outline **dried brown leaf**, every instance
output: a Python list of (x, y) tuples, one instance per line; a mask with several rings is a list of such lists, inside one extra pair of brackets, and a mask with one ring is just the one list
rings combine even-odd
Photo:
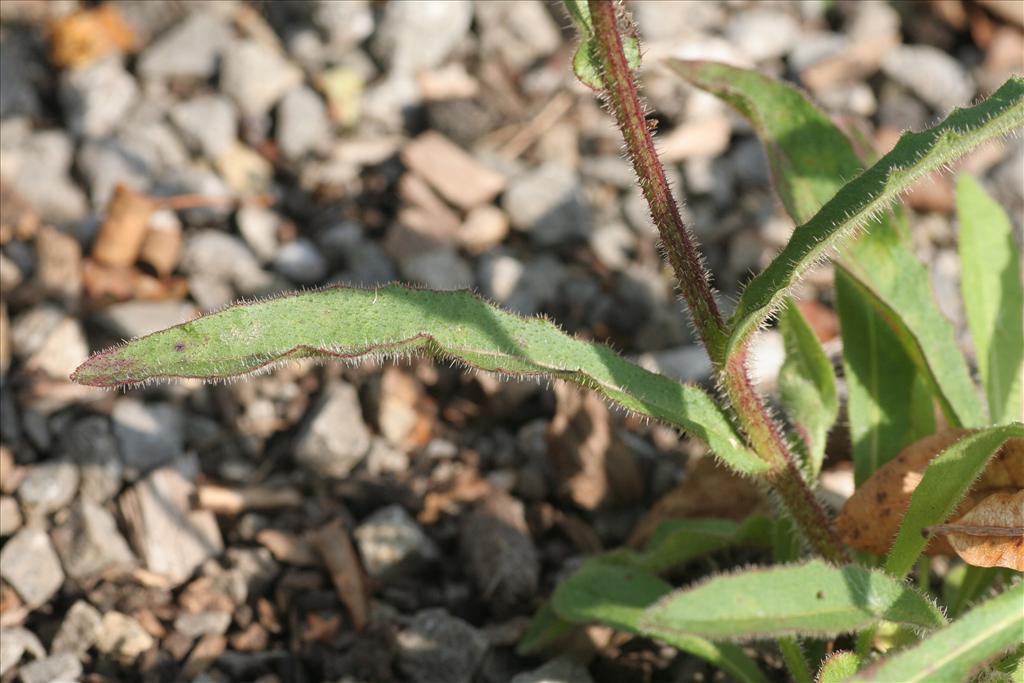
[(953, 522), (935, 527), (929, 530), (933, 534), (944, 534), (955, 551), (967, 564), (980, 567), (1004, 567), (1024, 572), (1024, 489), (993, 492), (988, 495), (966, 514)]

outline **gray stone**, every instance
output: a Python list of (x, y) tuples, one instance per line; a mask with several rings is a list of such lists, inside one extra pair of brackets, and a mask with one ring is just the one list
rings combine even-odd
[(205, 11), (196, 11), (188, 14), (186, 18), (150, 45), (139, 58), (138, 71), (142, 76), (149, 78), (171, 78), (208, 79), (214, 75), (220, 55), (231, 37), (231, 29), (224, 17)]
[(277, 107), (276, 138), (280, 149), (287, 158), (298, 159), (309, 153), (322, 150), (331, 140), (332, 128), (326, 107), (320, 96), (309, 87), (304, 85), (288, 91)]
[(726, 17), (725, 7), (717, 3), (703, 2), (683, 2), (677, 3), (655, 2), (638, 2), (630, 9), (645, 41), (660, 41), (677, 42), (687, 40), (694, 32), (709, 33), (721, 27)]
[(103, 615), (100, 629), (96, 642), (96, 648), (100, 653), (111, 656), (124, 665), (131, 665), (144, 652), (155, 644), (154, 639), (135, 618), (116, 611), (110, 611)]
[(239, 208), (235, 218), (240, 232), (246, 243), (261, 262), (268, 262), (272, 260), (277, 252), (279, 245), (277, 233), (281, 222), (281, 217), (271, 210), (256, 205), (247, 205)]
[(35, 464), (27, 467), (27, 473), (18, 488), (17, 494), (29, 517), (39, 514), (45, 515), (62, 509), (70, 503), (76, 494), (79, 483), (79, 472), (74, 463), (64, 460), (55, 460)]
[(360, 226), (354, 223), (345, 222), (331, 227), (324, 232), (319, 241), (324, 254), (329, 258), (343, 261), (348, 268), (331, 280), (364, 285), (380, 284), (398, 279), (394, 264), (379, 244), (366, 238)]
[(70, 459), (78, 465), (80, 497), (98, 503), (103, 503), (109, 500), (120, 490), (123, 476), (123, 465), (118, 448), (109, 420), (101, 416), (95, 415), (85, 417), (75, 423), (60, 436), (59, 451), (61, 457)]
[(190, 638), (196, 638), (206, 635), (221, 635), (225, 633), (230, 625), (232, 618), (230, 613), (222, 611), (208, 611), (193, 613), (182, 611), (174, 621), (174, 630)]
[(412, 75), (419, 71), (439, 66), (467, 35), (472, 20), (473, 10), (472, 4), (465, 0), (388, 3), (370, 45), (374, 55), (384, 63), (392, 74), (405, 74)]
[(60, 97), (70, 128), (76, 135), (91, 138), (95, 138), (110, 134), (118, 127), (139, 96), (139, 90), (134, 78), (124, 69), (120, 56), (114, 55), (87, 66), (64, 71), (60, 85)]
[(39, 112), (39, 97), (33, 84), (41, 77), (45, 77), (45, 67), (33, 54), (33, 37), (29, 31), (5, 31), (0, 44), (0, 119), (21, 115), (32, 117)]
[(594, 683), (588, 671), (586, 666), (567, 657), (560, 657), (546, 663), (535, 670), (521, 673), (512, 678), (510, 683)]
[(226, 48), (221, 68), (220, 89), (233, 99), (244, 116), (255, 118), (266, 114), (283, 95), (303, 81), (301, 70), (272, 48), (254, 40), (235, 40)]
[(413, 574), (441, 555), (437, 547), (416, 522), (400, 505), (395, 504), (379, 509), (362, 522), (353, 533), (368, 575), (376, 580), (389, 581)]
[(376, 124), (387, 133), (399, 133), (403, 131), (406, 123), (404, 112), (420, 103), (420, 89), (414, 77), (408, 74), (391, 72), (387, 77), (371, 84), (367, 89), (362, 99), (362, 114), (366, 121)]
[(646, 369), (685, 382), (695, 382), (704, 380), (711, 376), (712, 368), (707, 353), (701, 346), (684, 346), (677, 348), (645, 353), (634, 359), (637, 363)]
[(801, 36), (800, 40), (793, 45), (788, 57), (788, 64), (795, 72), (799, 73), (825, 60), (841, 55), (849, 46), (849, 38), (839, 33), (820, 31)]
[(535, 258), (525, 265), (513, 257), (503, 254), (485, 255), (479, 262), (479, 277), (481, 289), (485, 295), (501, 303), (504, 307), (524, 315), (533, 315), (541, 311), (544, 307), (558, 298), (559, 291), (566, 278), (566, 268), (552, 255), (543, 254)]
[(590, 231), (590, 214), (578, 176), (574, 171), (558, 163), (549, 162), (529, 172), (512, 178), (503, 200), (503, 206), (508, 214), (513, 228), (528, 233), (533, 241), (540, 246), (553, 246), (575, 239), (586, 238)]
[(313, 409), (296, 440), (295, 457), (298, 462), (315, 474), (326, 477), (342, 478), (348, 475), (365, 457), (370, 447), (371, 435), (364, 422), (358, 396), (354, 387), (344, 382), (337, 382), (329, 386)]
[(135, 479), (152, 469), (173, 460), (184, 452), (183, 426), (180, 411), (172, 405), (165, 403), (147, 403), (131, 398), (123, 398), (116, 401), (112, 412), (113, 430), (118, 442), (128, 479)]
[(17, 500), (10, 496), (0, 496), (0, 537), (7, 537), (17, 532), (21, 527), (23, 522), (21, 512)]
[(95, 315), (95, 319), (108, 330), (125, 338), (139, 337), (176, 325), (186, 322), (196, 317), (197, 310), (192, 304), (180, 301), (129, 301), (108, 306)]
[(98, 210), (107, 205), (117, 185), (123, 183), (134, 189), (145, 191), (151, 186), (149, 170), (141, 159), (132, 157), (113, 137), (100, 140), (88, 140), (79, 148), (77, 165), (88, 184), (90, 200)]
[(468, 623), (451, 615), (443, 609), (435, 608), (418, 612), (406, 628), (397, 635), (399, 667), (412, 683), (470, 683), (488, 650), (488, 642), (485, 636)]
[(36, 659), (40, 659), (46, 657), (46, 652), (37, 636), (27, 629), (19, 627), (0, 629), (0, 666), (0, 676), (4, 675), (20, 662), (26, 652)]
[(53, 640), (50, 651), (55, 654), (66, 652), (71, 653), (81, 660), (85, 660), (88, 652), (96, 642), (100, 631), (102, 618), (100, 612), (85, 600), (77, 600), (66, 613), (59, 629)]
[(447, 290), (470, 288), (474, 283), (473, 272), (465, 260), (453, 249), (442, 247), (426, 251), (406, 253), (402, 255), (399, 265), (403, 278), (426, 286), (432, 289)]
[(115, 518), (105, 507), (83, 498), (73, 506), (67, 519), (52, 532), (52, 539), (68, 576), (83, 584), (110, 572), (123, 572), (137, 564), (124, 538), (119, 532)]
[(331, 46), (337, 49), (353, 48), (372, 34), (374, 27), (373, 12), (368, 0), (349, 0), (345, 2), (335, 2), (331, 0), (318, 0), (313, 15), (315, 24), (327, 32)]
[(882, 71), (892, 79), (911, 90), (934, 109), (944, 114), (955, 107), (969, 104), (975, 93), (975, 85), (970, 76), (954, 57), (939, 49), (928, 45), (903, 45), (895, 48), (888, 53), (882, 63)]
[(273, 259), (273, 265), (276, 271), (290, 280), (302, 284), (310, 284), (318, 282), (323, 279), (327, 272), (327, 264), (314, 244), (306, 238), (300, 238), (280, 246)]
[(558, 26), (543, 3), (538, 0), (520, 0), (516, 2), (501, 2), (479, 3), (475, 5), (476, 18), (481, 28), (481, 52), (485, 54), (495, 54), (513, 71), (522, 72), (538, 60), (551, 54), (561, 46), (562, 40)]
[(620, 270), (629, 264), (631, 260), (631, 253), (637, 246), (637, 235), (623, 224), (617, 223), (607, 223), (598, 227), (590, 236), (589, 243), (592, 250), (599, 261), (607, 267), (613, 270)]
[(181, 133), (186, 143), (195, 150), (201, 152), (209, 161), (216, 161), (236, 142), (238, 130), (237, 121), (237, 111), (233, 103), (227, 98), (218, 94), (205, 94), (174, 105), (170, 111), (170, 118)]
[(737, 46), (753, 60), (760, 61), (782, 57), (796, 44), (800, 35), (800, 27), (795, 18), (787, 13), (771, 7), (757, 7), (734, 14), (726, 29), (726, 35), (733, 44)]
[(390, 445), (385, 439), (375, 438), (366, 459), (366, 471), (373, 477), (390, 474), (399, 474), (408, 470), (410, 462), (409, 456), (404, 452)]
[(34, 207), (44, 220), (60, 224), (80, 219), (86, 214), (88, 208), (85, 196), (75, 183), (70, 179), (69, 171), (72, 161), (73, 143), (65, 132), (58, 130), (49, 130), (32, 135), (10, 155), (5, 154), (3, 176), (12, 185), (13, 189)]
[(59, 653), (41, 660), (37, 660), (22, 667), (19, 672), (22, 683), (63, 683), (78, 680), (83, 672), (81, 661), (72, 653)]
[(274, 279), (272, 275), (261, 269), (253, 254), (239, 238), (216, 230), (203, 230), (192, 234), (186, 243), (181, 264), (182, 270), (190, 275), (202, 275), (232, 286), (240, 294), (249, 296), (263, 294), (273, 287)]
[(64, 576), (59, 559), (53, 548), (48, 535), (40, 529), (33, 527), (25, 527), (9, 540), (0, 551), (0, 576), (11, 585), (29, 608), (36, 608), (46, 603), (60, 588), (64, 580)]

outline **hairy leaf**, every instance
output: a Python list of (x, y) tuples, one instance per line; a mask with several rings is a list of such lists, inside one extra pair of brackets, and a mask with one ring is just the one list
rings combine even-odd
[(566, 621), (577, 623), (601, 623), (629, 633), (658, 638), (683, 651), (701, 657), (746, 683), (767, 683), (767, 679), (740, 647), (726, 643), (718, 644), (699, 637), (642, 629), (638, 622), (646, 608), (671, 590), (671, 585), (642, 569), (614, 561), (610, 558), (595, 558), (584, 563), (582, 567), (556, 589), (552, 601), (555, 612)]
[(930, 534), (945, 534), (954, 551), (969, 565), (981, 567), (1004, 567), (1024, 572), (1024, 490), (1007, 490), (990, 493), (962, 517), (949, 523), (930, 528)]
[(957, 189), (957, 208), (960, 225), (959, 248), (961, 263), (961, 287), (969, 326), (975, 346), (978, 365), (987, 396), (991, 421), (998, 424), (1024, 418), (1024, 285), (1021, 278), (1020, 252), (1014, 239), (1010, 220), (1003, 208), (988, 195), (976, 179), (966, 174), (959, 177)]
[(883, 619), (928, 628), (938, 627), (945, 623), (941, 611), (925, 597), (893, 577), (854, 565), (837, 568), (818, 559), (801, 565), (755, 569), (713, 578), (697, 586), (673, 592), (648, 610), (642, 623), (643, 628), (659, 632), (701, 636), (712, 639), (738, 639), (767, 638), (790, 635), (823, 636), (855, 631)]
[(956, 621), (928, 637), (918, 644), (870, 666), (856, 677), (854, 681), (899, 681), (909, 683), (917, 681), (965, 681), (986, 662), (1019, 643), (1024, 629), (1024, 584), (1020, 584), (973, 609)]
[(859, 486), (909, 444), (935, 431), (933, 404), (927, 385), (901, 345), (895, 332), (872, 304), (871, 295), (852, 277), (839, 267), (835, 273), (836, 307), (841, 326), (844, 370), (848, 388), (847, 407), (853, 454), (855, 484)]
[(745, 448), (725, 415), (705, 392), (645, 370), (625, 360), (605, 346), (574, 339), (543, 319), (526, 320), (499, 310), (466, 291), (438, 292), (391, 285), (375, 289), (338, 287), (235, 306), (94, 355), (72, 375), (77, 382), (102, 387), (130, 385), (150, 380), (187, 378), (222, 379), (259, 371), (279, 362), (305, 358), (351, 360), (389, 356), (404, 356), (417, 352), (457, 360), (473, 368), (513, 376), (568, 380), (596, 391), (629, 410), (674, 425), (706, 441), (714, 452), (736, 470), (747, 473), (763, 472), (765, 464)]
[[(570, 17), (575, 25), (580, 36), (580, 43), (573, 57), (573, 69), (578, 79), (593, 90), (601, 90), (605, 88), (603, 81), (603, 69), (594, 37), (594, 31), (587, 0), (564, 0), (564, 4)], [(624, 53), (631, 69), (639, 69), (641, 58), (639, 43), (635, 36), (622, 35), (622, 40)]]
[[(958, 350), (954, 328), (938, 309), (928, 283), (927, 273), (885, 215), (875, 222), (867, 220), (885, 201), (865, 211), (864, 206), (836, 219), (853, 196), (842, 184), (861, 173), (864, 168), (852, 145), (839, 129), (797, 89), (754, 72), (714, 63), (675, 61), (671, 66), (692, 83), (719, 96), (751, 120), (765, 146), (779, 195), (794, 221), (804, 224), (770, 268), (753, 281), (744, 296), (760, 306), (767, 295), (767, 305), (747, 310), (759, 323), (791, 283), (842, 234), (856, 226), (865, 227), (867, 233), (846, 246), (837, 270), (845, 270), (863, 284), (865, 298), (891, 326), (909, 357), (925, 377), (952, 425), (981, 426), (985, 423), (965, 362)], [(948, 152), (943, 136), (967, 117), (973, 124), (994, 110), (1006, 112), (1005, 103), (993, 102), (968, 111), (956, 112), (937, 128), (903, 138), (897, 148), (850, 184), (857, 193), (873, 182), (896, 184), (873, 191), (890, 201), (896, 197), (890, 190), (905, 187), (899, 177), (906, 173), (918, 178), (916, 163), (903, 170), (890, 165), (906, 163), (907, 154), (913, 155), (917, 144), (933, 145), (930, 156)], [(1017, 100), (1009, 109), (1019, 108), (1023, 80), (1004, 85), (1003, 94)], [(857, 405), (864, 396), (853, 395), (850, 407), (856, 415), (871, 416), (871, 410)], [(852, 425), (855, 430), (869, 435), (876, 424)], [(933, 165), (938, 160), (925, 154), (919, 162)], [(829, 216), (836, 220), (834, 225), (826, 225)], [(882, 393), (874, 398), (888, 403)]]
[(789, 415), (807, 447), (808, 468), (812, 481), (816, 479), (821, 468), (828, 434), (838, 415), (839, 401), (835, 375), (831, 364), (815, 334), (794, 302), (790, 299), (785, 304), (779, 323), (785, 346), (786, 357), (778, 378), (780, 395)]
[(928, 543), (922, 532), (928, 527), (943, 523), (956, 509), (960, 502), (992, 458), (1008, 440), (1024, 438), (1024, 424), (1016, 423), (982, 430), (965, 436), (946, 448), (931, 461), (913, 492), (910, 504), (885, 565), (886, 571), (896, 576), (904, 577)]
[[(723, 98), (750, 119), (766, 146), (769, 160), (781, 199), (792, 217), (801, 225), (779, 257), (747, 287), (733, 320), (734, 330), (729, 345), (734, 348), (780, 304), (789, 286), (844, 235), (864, 225), (920, 176), (943, 165), (985, 140), (1008, 132), (1024, 123), (1024, 79), (1012, 78), (992, 98), (974, 108), (956, 111), (940, 125), (925, 132), (906, 134), (897, 146), (867, 171), (860, 174), (862, 166), (852, 146), (830, 120), (797, 90), (754, 72), (713, 63), (673, 61), (671, 66), (690, 82)], [(955, 357), (944, 358), (943, 350), (956, 349), (951, 328), (927, 297), (900, 296), (903, 290), (888, 278), (876, 283), (869, 277), (865, 281), (886, 305), (908, 320), (904, 323), (913, 335), (905, 341), (930, 347), (922, 350), (937, 389), (954, 395), (944, 399), (955, 424), (977, 426), (984, 423), (971, 403), (969, 375)], [(871, 271), (861, 271), (857, 276), (871, 276)], [(862, 260), (855, 255), (849, 259), (856, 263)]]
[(837, 651), (824, 660), (817, 675), (815, 683), (841, 683), (856, 674), (861, 664), (860, 657), (853, 652), (847, 651)]

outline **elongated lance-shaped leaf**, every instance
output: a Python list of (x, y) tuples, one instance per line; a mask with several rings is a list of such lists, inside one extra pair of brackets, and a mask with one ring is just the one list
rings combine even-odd
[[(845, 184), (808, 220), (797, 228), (788, 244), (766, 269), (749, 283), (730, 322), (731, 330), (726, 353), (734, 353), (743, 343), (781, 304), (787, 292), (806, 270), (825, 257), (842, 239), (868, 223), (892, 203), (919, 178), (950, 163), (981, 144), (1006, 134), (1024, 125), (1024, 78), (1013, 77), (987, 99), (974, 107), (955, 110), (940, 124), (923, 132), (905, 134), (893, 149), (871, 167)], [(783, 126), (774, 144), (795, 144), (791, 136), (800, 135), (810, 139), (825, 135), (819, 126), (798, 124)], [(835, 163), (826, 159), (831, 155), (819, 147), (808, 146), (806, 154), (817, 152), (819, 166), (825, 166), (820, 175), (833, 180)], [(812, 184), (805, 183), (793, 191), (815, 192)], [(787, 199), (783, 200), (797, 202), (796, 194)], [(756, 113), (767, 117), (763, 109)]]
[[(822, 216), (835, 209), (842, 196), (837, 194), (845, 182), (861, 173), (863, 166), (848, 138), (802, 93), (793, 87), (752, 71), (706, 62), (673, 62), (674, 69), (695, 85), (718, 95), (750, 119), (765, 145), (777, 190), (788, 212), (798, 224), (821, 225)], [(958, 350), (954, 328), (939, 310), (929, 287), (926, 270), (899, 236), (889, 216), (881, 216), (876, 223), (861, 220), (869, 211), (851, 215), (855, 225), (866, 227), (867, 233), (846, 246), (839, 266), (862, 283), (876, 311), (888, 321), (909, 358), (927, 380), (952, 426), (980, 426), (986, 423), (965, 362)], [(923, 137), (939, 135), (934, 147), (944, 149), (943, 142), (948, 127), (965, 114), (959, 111), (941, 126), (902, 141), (903, 149)], [(858, 188), (878, 175), (879, 167), (901, 150), (900, 145), (857, 181)], [(799, 229), (787, 249), (791, 252), (800, 245), (808, 246), (806, 227)], [(806, 265), (791, 253), (793, 269), (788, 275), (795, 279)], [(849, 232), (849, 225), (837, 225), (838, 233)], [(825, 241), (832, 240), (837, 231), (826, 231)], [(772, 266), (778, 270), (783, 264), (778, 258)], [(921, 169), (912, 168), (912, 176)]]
[(625, 632), (657, 638), (681, 650), (705, 659), (745, 683), (767, 683), (767, 679), (750, 658), (738, 646), (726, 643), (715, 643), (700, 637), (642, 629), (638, 625), (644, 609), (672, 590), (671, 585), (645, 570), (615, 561), (611, 558), (595, 558), (586, 562), (556, 589), (551, 602), (555, 612), (566, 621), (582, 624), (598, 623), (608, 625)]
[(1024, 585), (1020, 582), (1016, 586), (976, 607), (961, 618), (908, 649), (871, 665), (852, 680), (860, 682), (872, 681), (887, 682), (965, 681), (984, 664), (1021, 642), (1024, 625)]
[(882, 572), (854, 565), (837, 567), (815, 559), (805, 564), (748, 570), (713, 578), (701, 584), (674, 592), (647, 610), (641, 625), (645, 630), (698, 636), (713, 639), (761, 639), (792, 635), (827, 636), (859, 630), (883, 619), (924, 628), (936, 628), (946, 623), (941, 612), (929, 599), (901, 581)]
[(892, 575), (902, 577), (909, 572), (928, 541), (923, 532), (926, 528), (944, 523), (954, 511), (989, 461), (1009, 438), (1024, 438), (1024, 424), (1016, 423), (981, 430), (958, 440), (931, 460), (920, 482), (915, 489), (895, 542), (884, 567)]
[(107, 388), (163, 379), (197, 378), (209, 380), (228, 378), (258, 371), (279, 362), (305, 358), (351, 360), (387, 356), (403, 356), (418, 352), (456, 360), (474, 368), (512, 376), (563, 379), (594, 390), (630, 411), (671, 424), (707, 442), (714, 453), (734, 469), (753, 475), (767, 466), (744, 446), (724, 413), (703, 390), (662, 377), (630, 363), (605, 346), (574, 339), (546, 320), (522, 318), (499, 310), (466, 291), (438, 292), (391, 285), (375, 289), (338, 287), (235, 306), (94, 355), (74, 372), (74, 381)]
[(855, 484), (860, 485), (880, 467), (893, 458), (908, 445), (936, 431), (932, 397), (927, 384), (909, 358), (896, 333), (872, 304), (872, 294), (842, 268), (835, 272), (836, 309), (841, 325), (844, 370), (848, 389), (847, 407), (853, 451)]
[(959, 250), (961, 262), (961, 286), (969, 327), (974, 341), (979, 369), (988, 400), (991, 421), (996, 424), (1024, 419), (1024, 299), (1024, 285), (1021, 278), (1020, 252), (1014, 239), (1010, 220), (1003, 208), (988, 195), (976, 179), (966, 174), (959, 177), (957, 189), (957, 209), (960, 223)]
[(839, 402), (835, 375), (831, 364), (815, 334), (794, 302), (790, 298), (785, 305), (778, 324), (784, 340), (786, 357), (779, 374), (778, 383), (781, 400), (787, 409), (788, 414), (806, 446), (807, 466), (812, 481), (816, 480), (821, 468), (828, 433), (838, 416)]

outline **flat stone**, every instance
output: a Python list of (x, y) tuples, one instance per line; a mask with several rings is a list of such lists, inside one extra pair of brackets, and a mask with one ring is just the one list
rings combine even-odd
[(272, 210), (253, 205), (247, 205), (239, 208), (235, 218), (239, 231), (248, 246), (260, 261), (269, 263), (275, 256), (279, 247), (278, 230), (282, 222), (281, 217)]
[(77, 600), (66, 613), (59, 629), (53, 640), (50, 651), (55, 654), (65, 652), (71, 653), (79, 659), (84, 661), (89, 651), (95, 643), (100, 633), (102, 617), (99, 611), (85, 600)]
[(46, 651), (36, 635), (27, 629), (20, 627), (0, 629), (0, 641), (3, 645), (0, 649), (0, 676), (4, 675), (20, 662), (26, 652), (36, 659), (40, 659), (46, 657)]
[(414, 573), (430, 562), (439, 558), (440, 553), (437, 547), (416, 522), (401, 506), (396, 504), (379, 509), (362, 522), (356, 529), (353, 535), (359, 548), (368, 576), (380, 580), (390, 580)]
[(214, 75), (220, 55), (231, 38), (231, 29), (225, 18), (207, 11), (194, 11), (149, 46), (139, 58), (138, 71), (145, 78), (183, 78), (205, 80)]
[(187, 302), (170, 300), (172, 301), (130, 301), (109, 305), (95, 315), (95, 320), (101, 324), (108, 330), (125, 338), (135, 338), (192, 320), (198, 312), (194, 305)]
[(237, 237), (218, 230), (201, 230), (190, 235), (186, 242), (181, 265), (183, 271), (194, 276), (201, 276), (230, 285), (240, 294), (251, 295), (266, 293), (273, 285), (274, 277), (262, 269), (253, 254), (242, 240)]
[(363, 420), (361, 407), (355, 388), (343, 382), (338, 382), (329, 386), (310, 413), (296, 440), (295, 457), (298, 462), (317, 475), (335, 478), (344, 478), (361, 462), (369, 450), (371, 439), (370, 433)]
[(308, 86), (303, 85), (289, 91), (282, 99), (277, 109), (276, 137), (280, 150), (287, 158), (298, 159), (310, 153), (322, 150), (331, 141), (332, 129), (326, 106), (320, 96)]
[(882, 70), (889, 77), (912, 91), (934, 109), (946, 115), (953, 107), (969, 105), (975, 93), (975, 85), (970, 76), (955, 58), (943, 51), (929, 45), (901, 45), (890, 51), (882, 62)]
[(73, 143), (68, 134), (61, 130), (48, 130), (32, 135), (9, 156), (5, 152), (3, 175), (17, 193), (27, 201), (45, 220), (58, 224), (78, 220), (84, 217), (89, 209), (85, 195), (69, 175), (74, 149)]
[(36, 514), (47, 514), (64, 508), (72, 501), (79, 486), (79, 472), (74, 463), (67, 461), (49, 461), (28, 466), (27, 473), (18, 488), (18, 496), (30, 517)]
[(460, 208), (467, 210), (490, 201), (506, 187), (506, 178), (500, 173), (479, 162), (457, 145), (439, 133), (429, 131), (422, 134), (403, 148), (401, 157), (404, 164), (432, 186), (446, 199)]
[(257, 117), (266, 114), (283, 95), (303, 81), (303, 75), (301, 70), (272, 48), (254, 40), (237, 40), (230, 43), (226, 49), (221, 67), (220, 86), (222, 91), (233, 99), (244, 116)]
[(89, 356), (89, 347), (79, 321), (63, 313), (60, 309), (47, 305), (42, 305), (26, 311), (12, 321), (11, 336), (15, 355), (26, 359), (26, 367), (56, 379), (66, 380), (72, 371)]
[(59, 559), (51, 544), (49, 536), (42, 530), (34, 527), (26, 527), (10, 538), (0, 551), (0, 576), (12, 586), (28, 607), (35, 608), (45, 604), (60, 588), (64, 580), (64, 576)]
[(79, 496), (100, 504), (112, 498), (120, 489), (122, 483), (123, 467), (118, 448), (118, 443), (114, 436), (108, 418), (96, 415), (90, 415), (79, 420), (61, 434), (58, 443), (58, 452), (60, 456), (73, 462), (78, 465)]
[(470, 683), (487, 652), (488, 644), (486, 637), (468, 623), (451, 615), (443, 609), (435, 608), (418, 612), (406, 628), (397, 635), (399, 667), (412, 683)]
[(277, 251), (273, 260), (275, 270), (293, 282), (305, 284), (310, 284), (321, 281), (327, 274), (327, 263), (314, 244), (305, 238), (300, 238), (282, 245)]
[(181, 612), (174, 622), (174, 630), (190, 638), (196, 638), (206, 635), (221, 635), (225, 633), (230, 625), (232, 618), (231, 613), (220, 611), (204, 611), (196, 613)]
[(86, 67), (65, 70), (61, 78), (60, 95), (63, 108), (71, 129), (76, 135), (91, 138), (101, 137), (113, 133), (140, 95), (134, 78), (124, 69), (120, 56), (111, 56)]
[(166, 577), (175, 584), (185, 581), (205, 559), (219, 555), (223, 548), (223, 542), (214, 515), (208, 511), (191, 509), (190, 500), (195, 488), (177, 469), (165, 467), (156, 470), (121, 494), (119, 504), (122, 516), (125, 520), (131, 544), (147, 569)]
[(181, 133), (186, 143), (195, 150), (200, 151), (209, 161), (214, 161), (222, 157), (237, 140), (238, 127), (236, 106), (227, 98), (218, 94), (204, 94), (176, 104), (170, 110), (170, 118)]
[(59, 683), (78, 680), (83, 673), (82, 662), (73, 653), (59, 653), (46, 658), (27, 664), (20, 669), (19, 673), (22, 683)]
[(119, 529), (114, 517), (105, 507), (86, 499), (80, 499), (71, 509), (67, 519), (52, 532), (52, 539), (68, 576), (84, 584), (109, 572), (123, 572), (133, 567), (137, 563)]
[(399, 263), (400, 271), (405, 279), (436, 290), (450, 290), (471, 288), (474, 284), (473, 271), (468, 264), (454, 249), (441, 247), (426, 251), (403, 254)]
[(116, 611), (111, 611), (104, 614), (96, 641), (96, 648), (100, 653), (111, 656), (124, 665), (131, 665), (143, 653), (151, 648), (156, 643), (153, 638), (135, 618)]
[(529, 235), (532, 241), (540, 246), (552, 246), (576, 239), (586, 238), (589, 234), (591, 217), (579, 178), (573, 170), (554, 162), (550, 162), (524, 174), (512, 178), (503, 199), (503, 207), (509, 216), (512, 227)]
[(784, 56), (799, 42), (800, 28), (796, 19), (788, 13), (767, 6), (753, 8), (735, 14), (726, 29), (726, 35), (732, 44), (737, 46), (752, 59), (759, 62)]
[(372, 40), (371, 49), (393, 74), (414, 74), (419, 71), (439, 66), (468, 33), (472, 19), (473, 5), (465, 0), (450, 0), (443, 2), (391, 3), (385, 6), (382, 18)]
[(113, 430), (118, 442), (128, 478), (133, 479), (183, 454), (184, 450), (183, 426), (180, 411), (172, 405), (164, 403), (147, 403), (131, 398), (121, 398), (115, 404), (112, 412)]

